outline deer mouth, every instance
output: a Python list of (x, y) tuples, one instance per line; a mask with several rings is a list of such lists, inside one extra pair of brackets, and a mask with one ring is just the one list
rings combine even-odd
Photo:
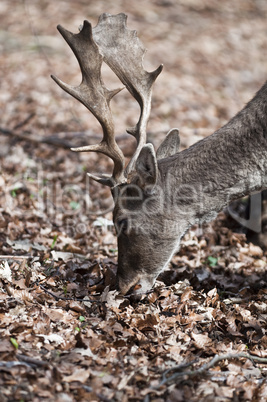
[(146, 276), (145, 276), (141, 273), (134, 278), (135, 279), (130, 280), (126, 280), (119, 276), (117, 278), (117, 287), (119, 291), (122, 295), (134, 295), (138, 296), (139, 295), (146, 294), (153, 286), (155, 282), (156, 277)]
[(135, 277), (135, 278), (131, 280), (122, 278), (119, 274), (117, 277), (117, 288), (122, 295), (136, 294), (136, 288), (140, 288), (140, 286), (138, 284), (140, 277), (139, 275)]

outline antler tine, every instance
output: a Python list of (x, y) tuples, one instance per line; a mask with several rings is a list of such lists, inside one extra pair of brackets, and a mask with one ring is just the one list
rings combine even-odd
[(74, 53), (79, 63), (82, 74), (82, 83), (77, 87), (70, 86), (54, 76), (51, 76), (59, 86), (86, 106), (99, 121), (103, 130), (103, 139), (98, 145), (94, 145), (71, 149), (74, 151), (83, 152), (94, 151), (102, 153), (110, 157), (113, 161), (114, 165), (112, 177), (101, 176), (100, 177), (89, 174), (94, 180), (111, 187), (125, 181), (124, 170), (124, 157), (115, 140), (114, 129), (114, 125), (109, 105), (111, 98), (123, 88), (110, 91), (104, 86), (101, 77), (101, 68), (103, 57), (100, 53), (98, 47), (93, 38), (91, 25), (88, 21), (84, 21), (83, 27), (79, 34), (73, 34), (59, 25), (58, 30), (69, 45)]
[(138, 38), (136, 31), (129, 30), (126, 25), (127, 16), (122, 13), (114, 16), (109, 14), (102, 14), (99, 19), (97, 26), (93, 30), (93, 36), (95, 41), (98, 45), (103, 55), (104, 60), (114, 72), (136, 100), (138, 101), (141, 111), (139, 120), (135, 127), (127, 130), (127, 132), (133, 135), (137, 141), (137, 148), (127, 168), (128, 173), (134, 168), (136, 160), (143, 146), (146, 142), (146, 128), (150, 112), (152, 91), (152, 85), (162, 70), (163, 65), (160, 65), (155, 71), (151, 72), (145, 71), (142, 63), (145, 51), (144, 46)]

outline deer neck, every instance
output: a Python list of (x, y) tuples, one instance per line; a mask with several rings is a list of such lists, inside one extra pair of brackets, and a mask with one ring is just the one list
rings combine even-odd
[(159, 168), (162, 185), (173, 195), (166, 200), (174, 203), (174, 209), (188, 211), (188, 216), (190, 220), (190, 224), (210, 219), (232, 201), (241, 197), (263, 189), (267, 187), (267, 84), (265, 84), (248, 105), (223, 127), (210, 136), (198, 142), (189, 148), (168, 158), (159, 161)]

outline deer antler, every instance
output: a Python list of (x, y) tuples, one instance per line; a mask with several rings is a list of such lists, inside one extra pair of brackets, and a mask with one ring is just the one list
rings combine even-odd
[(122, 89), (110, 91), (104, 86), (101, 77), (101, 68), (103, 56), (99, 52), (98, 46), (93, 40), (91, 23), (84, 21), (83, 27), (79, 34), (73, 34), (59, 25), (58, 30), (69, 45), (73, 51), (79, 63), (82, 74), (82, 82), (77, 88), (64, 83), (59, 79), (52, 75), (52, 77), (59, 86), (86, 106), (93, 114), (97, 118), (101, 125), (103, 130), (103, 139), (98, 145), (94, 145), (71, 149), (74, 151), (79, 151), (83, 152), (94, 151), (102, 153), (110, 157), (114, 162), (114, 167), (112, 177), (108, 177), (104, 176), (100, 177), (89, 174), (93, 179), (101, 183), (112, 187), (116, 184), (121, 183), (125, 181), (124, 170), (124, 157), (115, 140), (114, 129), (114, 125), (109, 105), (110, 99)]
[[(73, 51), (79, 63), (82, 74), (82, 83), (77, 87), (70, 86), (53, 76), (52, 77), (62, 88), (81, 102), (92, 112), (102, 125), (104, 136), (100, 144), (72, 149), (76, 151), (94, 151), (101, 152), (111, 157), (114, 162), (114, 169), (112, 177), (99, 177), (89, 174), (93, 179), (112, 187), (116, 184), (125, 182), (125, 175), (133, 170), (137, 158), (143, 146), (146, 142), (146, 128), (150, 112), (151, 105), (152, 85), (162, 70), (162, 64), (153, 72), (145, 71), (142, 64), (145, 49), (137, 36), (136, 31), (130, 31), (126, 26), (127, 16), (121, 13), (117, 15), (101, 14), (97, 25), (93, 30), (89, 21), (85, 21), (80, 34), (74, 34), (58, 25), (58, 29)], [(109, 91), (102, 82), (100, 71), (102, 60), (110, 67), (140, 105), (141, 113), (136, 126), (126, 131), (135, 137), (137, 141), (137, 148), (127, 167), (127, 172), (123, 175), (124, 163), (124, 157), (115, 141), (114, 132), (114, 126), (109, 105), (110, 99), (122, 89)]]
[(137, 36), (137, 32), (129, 30), (126, 25), (127, 20), (127, 16), (122, 13), (114, 16), (106, 13), (100, 16), (97, 26), (93, 30), (93, 36), (95, 41), (99, 46), (104, 57), (104, 60), (114, 72), (139, 104), (141, 109), (139, 120), (135, 127), (128, 129), (127, 132), (135, 137), (137, 141), (137, 148), (127, 168), (128, 173), (134, 168), (136, 160), (143, 146), (146, 142), (146, 127), (150, 113), (152, 90), (152, 86), (157, 77), (163, 69), (163, 65), (160, 65), (154, 72), (148, 72), (144, 70), (143, 63), (143, 58), (146, 50)]

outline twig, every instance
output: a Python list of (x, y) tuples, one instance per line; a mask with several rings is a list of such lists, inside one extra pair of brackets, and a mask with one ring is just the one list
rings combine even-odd
[[(22, 133), (18, 133), (2, 127), (0, 127), (0, 133), (7, 136), (12, 136), (24, 141), (41, 144), (41, 143), (45, 143), (49, 145), (52, 145), (60, 148), (69, 149), (76, 146), (71, 142), (66, 139), (70, 135), (74, 138), (87, 136), (90, 139), (97, 140), (101, 140), (102, 137), (100, 135), (93, 133), (80, 132), (56, 133), (50, 136), (44, 137), (34, 135), (34, 137), (28, 134)], [(122, 134), (116, 137), (118, 142), (124, 140), (129, 140), (129, 135), (125, 134)], [(84, 140), (80, 142), (79, 146), (87, 145), (89, 141), (84, 138)], [(59, 138), (64, 134), (65, 138)]]
[(17, 133), (13, 131), (0, 127), (0, 133), (1, 133), (8, 136), (12, 136), (24, 141), (31, 142), (36, 144), (45, 143), (55, 146), (68, 149), (72, 147), (72, 144), (71, 144), (63, 139), (61, 139), (53, 137), (44, 137), (36, 136), (36, 135), (33, 137), (23, 133)]
[[(0, 126), (0, 134), (8, 136), (12, 136), (20, 140), (39, 144), (44, 143), (55, 146), (60, 148), (69, 149), (78, 146), (72, 142), (74, 138), (85, 137), (80, 140), (79, 146), (88, 145), (88, 139), (100, 141), (102, 136), (95, 133), (83, 131), (84, 132), (62, 132), (56, 133), (52, 135), (44, 137), (34, 135), (34, 136), (25, 133), (18, 133), (14, 131), (27, 123), (34, 115), (29, 115), (24, 121), (20, 123), (15, 127), (13, 131)], [(127, 140), (132, 143), (132, 138), (127, 134), (122, 134), (115, 137), (118, 142)], [(71, 136), (71, 142), (66, 138)], [(156, 131), (152, 133), (155, 135)], [(61, 136), (64, 135), (64, 138)]]
[(17, 260), (24, 259), (28, 259), (32, 258), (32, 256), (26, 255), (27, 256), (23, 255), (0, 255), (0, 260), (6, 260), (10, 259)]
[(35, 115), (35, 113), (32, 113), (30, 114), (22, 121), (16, 125), (15, 124), (14, 130), (15, 130), (22, 127), (30, 121)]
[(30, 368), (32, 367), (27, 363), (26, 362), (14, 361), (0, 361), (0, 371), (2, 371), (4, 369), (11, 369), (16, 366), (24, 366)]
[(46, 367), (50, 364), (48, 362), (33, 358), (25, 355), (19, 354), (16, 355), (16, 356), (20, 362), (24, 362), (33, 367)]
[(191, 366), (199, 361), (199, 359), (196, 359), (190, 362), (182, 363), (179, 365), (177, 365), (168, 369), (163, 373), (162, 377), (164, 381), (168, 381), (169, 377), (167, 377), (169, 373), (174, 371), (178, 371), (182, 370)]
[(87, 299), (78, 298), (68, 297), (59, 296), (52, 292), (48, 290), (42, 285), (38, 283), (36, 283), (38, 286), (48, 294), (53, 297), (57, 300), (71, 301), (86, 302), (90, 302), (95, 303), (102, 304), (103, 302), (99, 300)]
[[(185, 367), (192, 366), (197, 361), (190, 362), (189, 364), (185, 363), (182, 364), (169, 369), (164, 372), (162, 377), (162, 381), (155, 387), (152, 389), (157, 389), (164, 385), (168, 383), (172, 383), (179, 378), (184, 377), (193, 377), (202, 374), (206, 373), (210, 368), (215, 366), (219, 362), (223, 360), (229, 360), (236, 359), (245, 358), (258, 363), (267, 364), (267, 358), (263, 358), (251, 355), (242, 351), (241, 353), (233, 354), (216, 355), (211, 361), (203, 365), (199, 368), (195, 370), (182, 371)], [(167, 374), (172, 371), (181, 371), (175, 373), (167, 378)]]

